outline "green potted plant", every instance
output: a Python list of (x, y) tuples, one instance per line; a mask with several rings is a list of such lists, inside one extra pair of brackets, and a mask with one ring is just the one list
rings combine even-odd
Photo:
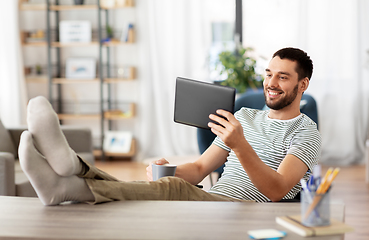
[(35, 69), (36, 69), (36, 73), (37, 75), (41, 75), (42, 73), (42, 68), (40, 64), (36, 64)]
[(107, 38), (112, 39), (114, 35), (113, 28), (111, 26), (107, 25), (106, 28)]
[(222, 85), (232, 87), (237, 89), (237, 93), (242, 93), (249, 89), (256, 89), (262, 87), (263, 76), (255, 72), (256, 64), (256, 60), (248, 54), (254, 49), (240, 46), (236, 51), (225, 51), (221, 52), (218, 56), (218, 61), (217, 67), (221, 66), (220, 75), (226, 73), (227, 78), (219, 83)]

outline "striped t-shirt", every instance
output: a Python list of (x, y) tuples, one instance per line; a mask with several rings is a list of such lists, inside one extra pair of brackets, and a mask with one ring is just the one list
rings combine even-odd
[[(291, 154), (295, 156), (305, 163), (310, 170), (303, 176), (307, 181), (313, 168), (317, 163), (320, 155), (321, 141), (321, 137), (316, 125), (310, 118), (301, 113), (298, 117), (288, 120), (279, 120), (268, 118), (269, 110), (265, 111), (247, 108), (243, 108), (235, 113), (235, 117), (241, 124), (243, 128), (245, 137), (248, 142), (262, 161), (268, 166), (276, 171), (280, 164), (287, 154)], [(254, 185), (243, 168), (235, 153), (228, 147), (223, 142), (218, 136), (212, 143), (230, 152), (221, 178), (208, 192), (226, 196), (238, 199), (254, 200), (258, 202), (265, 202), (270, 200), (260, 192)], [(286, 195), (283, 199), (293, 199), (302, 188), (299, 182)]]

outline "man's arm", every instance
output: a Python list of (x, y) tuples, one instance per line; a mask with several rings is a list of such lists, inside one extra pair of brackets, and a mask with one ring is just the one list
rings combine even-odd
[(220, 123), (222, 126), (210, 122), (209, 125), (213, 133), (220, 137), (224, 143), (234, 151), (244, 169), (257, 189), (272, 201), (279, 201), (297, 184), (309, 168), (298, 158), (292, 155), (287, 155), (281, 163), (277, 171), (275, 171), (262, 162), (245, 138), (243, 134), (243, 130), (241, 125), (237, 119), (229, 112), (222, 110), (218, 110), (217, 114), (224, 116), (227, 120), (224, 119), (215, 115), (211, 115), (210, 118), (215, 121)]
[[(217, 146), (212, 144), (195, 162), (183, 164), (178, 166), (177, 167), (175, 176), (182, 178), (187, 181), (194, 185), (199, 183), (209, 174), (216, 169), (224, 164), (229, 153), (229, 152)], [(147, 168), (147, 176), (149, 181), (152, 181), (152, 169), (150, 164)], [(169, 163), (166, 159), (160, 159), (154, 162), (154, 163), (158, 164), (162, 164)]]

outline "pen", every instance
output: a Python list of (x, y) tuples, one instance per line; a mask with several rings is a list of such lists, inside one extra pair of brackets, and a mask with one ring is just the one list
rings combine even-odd
[(314, 197), (313, 201), (310, 205), (308, 209), (305, 214), (304, 218), (306, 219), (311, 213), (315, 208), (320, 201), (323, 196), (329, 188), (331, 184), (337, 175), (340, 170), (341, 169), (337, 168), (333, 171), (333, 168), (329, 168), (322, 182), (319, 186), (317, 191), (315, 192), (317, 193)]
[(308, 182), (307, 183), (307, 188), (308, 188), (310, 192), (312, 192), (316, 191), (316, 188), (314, 184), (314, 178), (313, 173), (310, 177)]
[(300, 182), (302, 186), (303, 192), (304, 190), (305, 196), (306, 196), (309, 203), (311, 203), (313, 199), (312, 198), (311, 194), (307, 185), (306, 180), (302, 179), (301, 178)]
[(340, 170), (340, 168), (336, 168), (333, 172), (329, 179), (323, 187), (322, 192), (322, 194), (326, 193), (329, 188), (331, 185), (333, 181), (339, 172)]
[[(312, 203), (313, 199), (311, 193), (311, 192), (308, 187), (306, 181), (307, 180), (301, 179), (300, 182), (302, 186), (302, 188), (304, 192), (304, 196), (306, 196), (307, 201), (310, 205)], [(319, 213), (318, 212), (314, 210), (314, 214), (315, 213), (317, 217), (319, 217)]]
[(327, 182), (329, 177), (332, 173), (333, 172), (333, 168), (329, 168), (326, 173), (322, 181), (321, 180), (321, 184), (318, 187), (316, 191), (316, 193), (319, 193), (317, 194), (321, 193), (323, 187), (326, 183)]
[(315, 166), (313, 170), (314, 182), (314, 183), (316, 190), (319, 185), (320, 185), (321, 181), (321, 164), (320, 166), (319, 164)]

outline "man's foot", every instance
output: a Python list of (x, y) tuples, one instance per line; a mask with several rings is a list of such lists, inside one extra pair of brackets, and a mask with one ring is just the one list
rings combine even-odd
[(24, 131), (21, 136), (19, 151), (19, 159), (21, 167), (27, 176), (35, 190), (38, 196), (44, 205), (55, 205), (67, 201), (78, 201), (83, 202), (90, 201), (94, 201), (94, 197), (92, 193), (84, 180), (75, 176), (63, 177), (54, 172), (46, 159), (41, 156), (34, 146), (31, 133), (27, 131)]
[(39, 151), (47, 160), (55, 172), (61, 176), (69, 176), (81, 173), (82, 169), (82, 165), (76, 154), (69, 146), (65, 137), (61, 131), (57, 115), (46, 98), (40, 96), (32, 99), (29, 102), (27, 110), (27, 119), (28, 129), (34, 139), (35, 146)]

